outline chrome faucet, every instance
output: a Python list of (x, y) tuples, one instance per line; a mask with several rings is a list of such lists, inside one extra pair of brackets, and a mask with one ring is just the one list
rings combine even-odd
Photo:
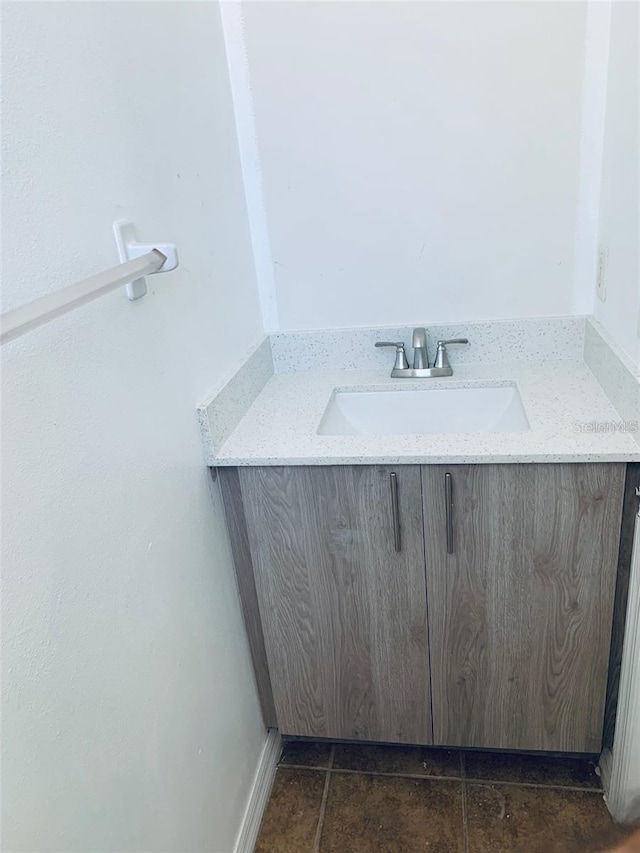
[(396, 348), (395, 362), (391, 374), (392, 378), (434, 378), (451, 376), (453, 372), (447, 353), (446, 346), (450, 344), (469, 344), (468, 338), (461, 338), (437, 341), (437, 349), (436, 356), (433, 366), (429, 367), (426, 332), (424, 328), (418, 327), (413, 330), (412, 345), (414, 350), (413, 357), (413, 367), (409, 367), (404, 342), (376, 342), (374, 347), (386, 347), (391, 346)]

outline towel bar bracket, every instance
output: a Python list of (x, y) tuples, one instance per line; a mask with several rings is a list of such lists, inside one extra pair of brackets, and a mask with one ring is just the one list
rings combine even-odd
[[(114, 221), (113, 229), (119, 256), (122, 263), (133, 260), (156, 249), (166, 256), (166, 260), (159, 272), (166, 272), (175, 269), (178, 265), (178, 258), (176, 246), (171, 243), (140, 243), (136, 241), (135, 227), (132, 221), (125, 219)], [(146, 278), (139, 278), (126, 284), (127, 297), (132, 301), (142, 297), (147, 294)]]

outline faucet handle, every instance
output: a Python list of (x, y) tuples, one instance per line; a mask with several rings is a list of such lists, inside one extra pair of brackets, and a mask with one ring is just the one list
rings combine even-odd
[(446, 346), (452, 344), (468, 344), (469, 340), (466, 338), (456, 338), (458, 339), (438, 340), (437, 343), (437, 348), (436, 357), (434, 365), (435, 368), (450, 368), (450, 364), (446, 350)]
[(409, 365), (406, 357), (405, 346), (404, 342), (386, 342), (376, 342), (375, 347), (396, 347), (396, 355), (394, 369), (407, 369)]
[(452, 344), (468, 344), (469, 340), (466, 338), (456, 338), (458, 339), (438, 340), (437, 343), (438, 347), (447, 345)]

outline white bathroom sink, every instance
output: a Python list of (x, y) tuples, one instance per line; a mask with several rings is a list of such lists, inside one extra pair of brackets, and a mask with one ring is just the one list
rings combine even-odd
[(335, 391), (325, 411), (318, 430), (320, 435), (395, 435), (494, 432), (522, 432), (530, 428), (517, 387), (513, 384), (493, 386), (421, 389), (415, 390)]

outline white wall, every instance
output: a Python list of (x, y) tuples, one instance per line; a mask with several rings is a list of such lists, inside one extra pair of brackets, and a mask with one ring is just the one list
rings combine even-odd
[(3, 851), (182, 851), (231, 851), (264, 738), (233, 576), (218, 487), (211, 488), (202, 455), (194, 407), (262, 331), (218, 10), (215, 3), (109, 3), (8, 3), (4, 7), (4, 310), (118, 263), (110, 223), (127, 214), (138, 224), (140, 239), (175, 240), (182, 260), (178, 272), (149, 279), (149, 296), (132, 304), (118, 291), (3, 348)]
[(400, 324), (571, 313), (574, 302), (574, 246), (578, 224), (579, 159), (585, 23), (585, 3), (419, 2), (277, 2), (249, 0), (243, 4), (246, 45), (280, 322), (283, 329)]
[(640, 8), (636, 2), (614, 0), (611, 9), (610, 43), (600, 221), (600, 247), (609, 250), (605, 273), (607, 295), (605, 302), (596, 301), (596, 315), (630, 357), (640, 365), (640, 83), (639, 75)]

